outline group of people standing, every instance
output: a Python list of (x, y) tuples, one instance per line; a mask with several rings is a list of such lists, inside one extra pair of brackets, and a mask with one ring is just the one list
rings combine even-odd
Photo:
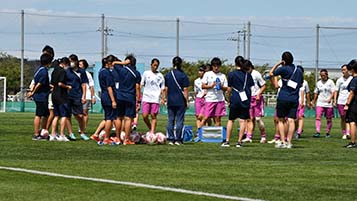
[[(112, 54), (102, 59), (102, 67), (99, 72), (99, 83), (101, 90), (100, 98), (104, 113), (104, 119), (99, 125), (97, 130), (103, 129), (105, 133), (104, 140), (99, 139), (98, 132), (89, 137), (85, 133), (88, 120), (88, 110), (96, 100), (93, 87), (93, 79), (90, 73), (84, 70), (89, 66), (85, 60), (79, 60), (76, 54), (53, 61), (54, 53), (52, 47), (46, 46), (40, 58), (41, 65), (35, 72), (33, 82), (27, 95), (36, 101), (36, 112), (34, 120), (34, 131), (33, 140), (40, 140), (49, 136), (49, 141), (63, 141), (76, 140), (72, 127), (71, 119), (72, 113), (78, 122), (81, 139), (86, 140), (92, 139), (98, 141), (99, 145), (134, 144), (129, 137), (133, 120), (141, 108), (144, 122), (150, 133), (155, 133), (160, 104), (166, 104), (168, 113), (167, 127), (168, 145), (183, 145), (182, 131), (184, 126), (185, 112), (189, 105), (189, 80), (182, 68), (182, 58), (174, 57), (172, 61), (173, 69), (163, 76), (158, 70), (161, 61), (155, 58), (151, 60), (151, 69), (146, 71), (141, 75), (136, 69), (136, 58), (132, 55), (128, 55), (122, 62)], [(221, 118), (226, 115), (226, 104), (228, 103), (229, 112), (227, 126), (227, 137), (221, 146), (229, 148), (234, 120), (239, 119), (239, 134), (236, 147), (240, 147), (247, 142), (251, 142), (255, 127), (259, 127), (261, 135), (260, 143), (267, 143), (267, 138), (263, 119), (264, 113), (264, 100), (262, 95), (266, 87), (266, 78), (269, 79), (278, 92), (275, 118), (276, 132), (274, 139), (268, 143), (276, 143), (276, 148), (293, 148), (292, 141), (294, 137), (299, 138), (303, 130), (304, 107), (316, 107), (316, 132), (314, 137), (320, 137), (321, 118), (324, 113), (327, 120), (326, 138), (330, 136), (333, 114), (333, 106), (337, 107), (341, 117), (341, 124), (343, 139), (350, 137), (351, 141), (346, 147), (356, 147), (355, 138), (357, 115), (357, 61), (353, 60), (348, 64), (341, 67), (343, 76), (337, 80), (336, 85), (328, 76), (328, 72), (324, 69), (320, 71), (321, 80), (317, 82), (312, 103), (310, 100), (308, 83), (303, 79), (304, 68), (293, 64), (294, 58), (290, 52), (284, 52), (280, 61), (275, 64), (265, 79), (253, 66), (252, 62), (240, 56), (235, 58), (235, 68), (227, 76), (219, 71), (223, 62), (217, 57), (212, 59), (209, 65), (202, 65), (198, 70), (199, 77), (194, 81), (196, 125), (198, 130), (207, 125), (221, 126)], [(57, 63), (52, 74), (48, 77), (48, 67)], [(116, 132), (115, 137), (111, 137), (110, 132), (114, 125)], [(60, 120), (60, 128), (58, 133), (56, 126)], [(123, 140), (120, 135), (122, 131), (126, 133)], [(66, 127), (69, 135), (64, 134)], [(54, 118), (50, 116), (52, 109)], [(48, 131), (51, 126), (51, 135)]]

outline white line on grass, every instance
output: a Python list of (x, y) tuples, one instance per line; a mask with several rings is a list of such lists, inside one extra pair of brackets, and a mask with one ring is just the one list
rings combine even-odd
[(42, 175), (54, 177), (59, 177), (63, 178), (74, 179), (90, 181), (105, 183), (124, 185), (152, 189), (167, 191), (182, 193), (196, 195), (212, 197), (224, 199), (236, 200), (247, 201), (265, 201), (263, 200), (246, 198), (219, 194), (188, 190), (177, 188), (168, 187), (152, 185), (147, 184), (130, 182), (120, 181), (105, 179), (95, 178), (76, 176), (67, 175), (55, 173), (40, 171), (33, 170), (20, 168), (8, 167), (0, 166), (0, 170), (6, 170), (18, 172), (22, 172), (40, 175)]

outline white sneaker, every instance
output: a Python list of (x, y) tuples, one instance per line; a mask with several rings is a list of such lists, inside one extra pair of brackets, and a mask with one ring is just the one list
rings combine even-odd
[(286, 148), (290, 149), (294, 146), (290, 143), (288, 143), (286, 146)]
[(251, 139), (247, 137), (248, 138), (243, 139), (242, 142), (244, 143), (248, 142), (252, 143), (252, 139)]
[(175, 144), (171, 141), (167, 144), (169, 145), (173, 145)]
[(260, 141), (261, 144), (262, 142), (262, 144), (267, 142), (266, 138), (264, 137), (262, 137)]
[(342, 138), (344, 140), (348, 139), (347, 138), (347, 135), (343, 135)]
[(50, 141), (57, 141), (57, 136), (56, 135), (52, 136), (54, 135), (50, 135), (49, 140)]
[(60, 136), (58, 141), (67, 142), (70, 140), (65, 136)]
[(270, 144), (272, 144), (277, 143), (275, 142), (279, 140), (277, 140), (275, 138), (267, 142)]
[(282, 142), (280, 143), (275, 145), (275, 148), (287, 148), (287, 147), (286, 143)]

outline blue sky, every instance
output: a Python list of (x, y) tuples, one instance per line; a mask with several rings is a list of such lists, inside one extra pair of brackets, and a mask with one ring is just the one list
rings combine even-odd
[[(113, 30), (108, 38), (108, 52), (123, 57), (127, 53), (133, 53), (137, 55), (138, 61), (147, 65), (153, 57), (158, 57), (162, 62), (162, 66), (169, 66), (171, 58), (175, 55), (175, 20), (177, 16), (181, 19), (180, 30), (180, 55), (187, 61), (208, 60), (215, 56), (221, 57), (231, 64), (237, 53), (237, 43), (228, 39), (237, 36), (234, 32), (241, 31), (249, 20), (252, 24), (251, 58), (254, 64), (273, 64), (280, 56), (283, 51), (288, 50), (293, 52), (297, 63), (307, 66), (313, 66), (315, 57), (315, 27), (317, 23), (323, 26), (344, 26), (357, 27), (357, 17), (355, 13), (357, 1), (347, 0), (285, 1), (281, 0), (261, 1), (255, 0), (245, 1), (223, 0), (219, 1), (209, 0), (204, 1), (192, 0), (169, 1), (161, 0), (133, 0), (129, 1), (119, 0), (57, 1), (35, 0), (20, 1), (16, 0), (2, 0), (0, 12), (0, 51), (19, 56), (20, 42), (20, 20), (18, 12), (22, 9), (29, 15), (25, 15), (25, 57), (32, 59), (38, 57), (40, 49), (46, 44), (54, 46), (58, 56), (67, 56), (71, 53), (76, 53), (82, 58), (86, 58), (91, 62), (100, 60), (101, 43), (100, 34), (97, 30), (100, 26), (100, 14), (105, 13), (107, 26)], [(334, 30), (322, 29), (320, 33), (320, 64), (325, 67), (337, 67), (355, 57), (356, 48), (352, 45), (357, 43), (357, 30)], [(81, 18), (77, 16), (93, 16), (86, 18)], [(240, 54), (244, 50), (240, 44)], [(54, 17), (58, 15), (63, 17)]]
[(247, 1), (237, 0), (182, 0), (178, 1), (166, 0), (94, 0), (81, 1), (59, 0), (28, 0), (24, 1), (14, 0), (2, 0), (2, 8), (15, 9), (27, 9), (50, 10), (63, 12), (64, 11), (71, 11), (85, 14), (90, 13), (94, 14), (103, 13), (116, 16), (120, 15), (125, 16), (239, 16), (273, 17), (275, 16), (308, 17), (324, 17), (328, 16), (343, 17), (353, 17), (357, 3), (353, 0), (301, 0), (297, 1), (281, 0), (251, 0)]

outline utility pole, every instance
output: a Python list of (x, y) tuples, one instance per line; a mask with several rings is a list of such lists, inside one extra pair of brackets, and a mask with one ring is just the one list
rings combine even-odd
[(251, 23), (252, 22), (248, 21), (248, 31), (247, 29), (248, 34), (248, 38), (247, 51), (247, 59), (250, 60), (250, 56), (251, 44)]
[(241, 31), (240, 30), (236, 32), (238, 34), (236, 35), (238, 36), (234, 37), (235, 36), (227, 38), (227, 40), (234, 41), (238, 42), (237, 43), (237, 56), (241, 55), (240, 54), (240, 35)]
[(179, 31), (180, 20), (178, 17), (176, 20), (176, 56), (179, 56), (179, 36), (180, 32)]
[(20, 92), (21, 108), (21, 112), (24, 112), (25, 105), (24, 100), (24, 10), (22, 10), (21, 13), (21, 64), (20, 87)]
[(101, 31), (101, 45), (102, 49), (101, 54), (101, 58), (104, 58), (105, 56), (105, 43), (104, 30), (105, 18), (104, 14), (102, 14), (101, 19), (101, 28), (97, 31)]
[(319, 61), (319, 31), (320, 27), (318, 23), (316, 26), (316, 51), (315, 66), (315, 81), (316, 83), (318, 79), (318, 75)]
[(246, 27), (244, 24), (244, 27), (242, 31), (243, 33), (243, 53), (245, 59), (246, 57), (246, 34), (247, 30), (246, 32)]
[(101, 19), (101, 28), (100, 28), (96, 31), (100, 31), (101, 33), (102, 48), (101, 55), (103, 59), (108, 53), (108, 36), (112, 36), (111, 32), (113, 32), (112, 28), (111, 30), (106, 24), (105, 26), (105, 18), (104, 14), (102, 14)]

